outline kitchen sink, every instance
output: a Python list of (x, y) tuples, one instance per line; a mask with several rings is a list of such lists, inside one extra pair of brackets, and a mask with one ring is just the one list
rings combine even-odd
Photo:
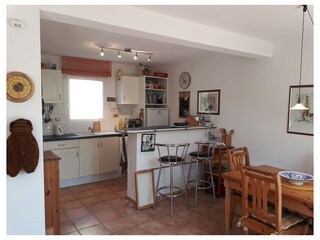
[(92, 132), (94, 133), (90, 132), (85, 132), (75, 133), (75, 135), (80, 136), (95, 136), (106, 135), (115, 133), (112, 131), (107, 131), (105, 132)]
[(94, 136), (94, 133), (88, 132), (83, 132), (81, 133), (75, 133), (75, 135), (80, 136)]

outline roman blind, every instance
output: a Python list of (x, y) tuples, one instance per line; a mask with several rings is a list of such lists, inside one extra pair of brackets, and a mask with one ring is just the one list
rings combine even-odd
[(111, 77), (111, 62), (109, 61), (98, 60), (82, 58), (72, 57), (66, 56), (62, 56), (61, 63), (62, 69), (62, 73), (76, 76), (91, 77)]

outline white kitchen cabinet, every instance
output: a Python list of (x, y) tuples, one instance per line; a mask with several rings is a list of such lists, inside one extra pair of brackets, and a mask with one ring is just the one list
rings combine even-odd
[(83, 139), (79, 140), (80, 156), (80, 177), (85, 176), (99, 174), (100, 170), (99, 151), (100, 146), (100, 142), (99, 138), (92, 138), (88, 139)]
[(77, 178), (79, 177), (79, 150), (74, 148), (69, 148), (71, 149), (52, 150), (52, 152), (59, 156), (61, 158), (60, 163), (60, 180), (64, 180), (68, 179)]
[(145, 125), (146, 127), (165, 126), (169, 125), (169, 109), (167, 108), (147, 108), (146, 111), (146, 121)]
[(79, 155), (78, 140), (67, 140), (65, 141), (59, 141), (45, 142), (44, 145), (44, 150), (49, 150), (51, 151), (61, 158), (60, 162), (59, 160), (60, 166), (60, 180), (63, 180), (77, 178), (79, 177)]
[(120, 80), (116, 80), (116, 103), (119, 104), (139, 104), (139, 79), (138, 77), (128, 76), (122, 76)]
[(160, 123), (156, 122), (153, 123), (153, 118), (151, 124), (148, 121), (147, 117), (147, 113), (148, 109), (153, 109), (157, 108), (162, 109), (168, 109), (168, 78), (159, 77), (153, 76), (141, 76), (139, 82), (140, 93), (139, 98), (139, 105), (136, 109), (144, 109), (145, 114), (144, 115), (144, 126), (159, 126), (159, 124), (164, 125), (168, 125), (168, 123), (163, 124), (164, 122), (168, 122), (169, 116), (165, 117)]
[(99, 174), (104, 173), (114, 172), (119, 170), (119, 150), (118, 137), (107, 137), (105, 138), (99, 138), (83, 139), (79, 140), (80, 154), (80, 176), (86, 176)]
[(45, 103), (62, 103), (63, 99), (62, 97), (63, 95), (63, 79), (61, 70), (55, 70), (43, 69), (41, 70), (42, 90), (42, 96)]
[(100, 141), (100, 173), (107, 173), (112, 172), (119, 171), (120, 166), (119, 165), (119, 137), (109, 137), (105, 138), (101, 138)]

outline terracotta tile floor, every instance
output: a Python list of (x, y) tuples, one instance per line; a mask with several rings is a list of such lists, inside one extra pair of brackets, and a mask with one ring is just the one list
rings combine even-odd
[[(224, 235), (224, 197), (217, 198), (217, 204), (213, 203), (212, 195), (200, 191), (198, 197), (198, 207), (194, 207), (194, 191), (189, 191), (189, 210), (187, 210), (185, 199), (182, 196), (174, 199), (174, 218), (169, 217), (170, 212), (169, 199), (158, 201), (155, 210), (152, 209), (138, 210), (125, 199), (126, 193), (126, 178), (122, 178), (75, 186), (62, 188), (60, 194), (61, 218), (61, 234), (66, 235), (106, 235), (110, 234), (117, 235), (215, 235)], [(241, 229), (236, 227), (234, 222), (234, 226), (229, 233), (233, 235), (242, 233)]]

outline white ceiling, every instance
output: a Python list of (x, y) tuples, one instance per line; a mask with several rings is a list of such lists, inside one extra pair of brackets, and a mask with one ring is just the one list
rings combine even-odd
[[(241, 6), (230, 5), (226, 6), (221, 5), (217, 6), (213, 5), (206, 6), (182, 5), (177, 6), (173, 5), (167, 6), (163, 5), (159, 6), (155, 5), (145, 6), (140, 5), (133, 7), (137, 8), (204, 25), (225, 30), (247, 36), (272, 42), (282, 38), (297, 37), (301, 30), (302, 8), (296, 5), (276, 6), (253, 5)], [(90, 28), (41, 19), (41, 42), (42, 54), (73, 56), (100, 59), (99, 50), (94, 44), (101, 43), (110, 47), (128, 48), (146, 51), (154, 53), (150, 65), (158, 65), (171, 63), (214, 53), (199, 49), (171, 44), (159, 41), (150, 40), (127, 35)], [(119, 61), (117, 57), (117, 52), (106, 50), (103, 59), (111, 61)], [(132, 59), (132, 54), (124, 54), (120, 62), (133, 63), (138, 63)], [(144, 64), (148, 63), (145, 59), (149, 56), (142, 57), (137, 61)], [(309, 10), (313, 17), (313, 7), (309, 6)]]

